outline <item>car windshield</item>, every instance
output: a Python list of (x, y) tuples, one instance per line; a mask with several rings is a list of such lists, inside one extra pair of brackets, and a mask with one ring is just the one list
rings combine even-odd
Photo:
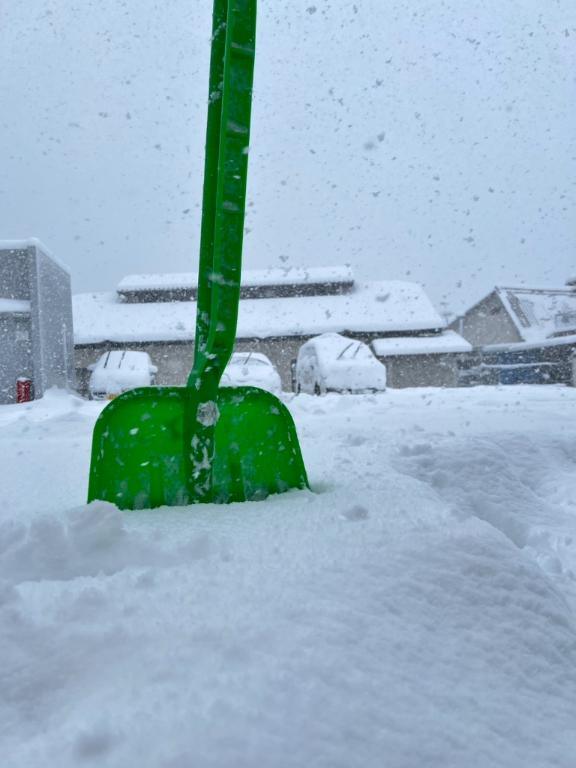
[(247, 366), (245, 365), (258, 366), (268, 366), (269, 364), (267, 361), (250, 353), (246, 355), (234, 355), (230, 361), (230, 365)]
[(149, 366), (148, 358), (145, 353), (116, 350), (107, 353), (100, 358), (98, 365), (99, 368), (110, 370), (118, 369), (129, 370), (146, 370)]
[(342, 361), (349, 361), (355, 359), (359, 359), (366, 360), (372, 356), (368, 348), (361, 342), (352, 341), (345, 347), (341, 351), (337, 356), (336, 359)]

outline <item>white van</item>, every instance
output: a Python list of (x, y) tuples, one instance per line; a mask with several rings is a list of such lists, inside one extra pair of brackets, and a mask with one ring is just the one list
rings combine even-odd
[(320, 395), (330, 391), (355, 393), (385, 391), (386, 387), (386, 368), (374, 355), (365, 343), (347, 338), (337, 333), (326, 333), (314, 338), (303, 344), (298, 353), (295, 376), (297, 392)]

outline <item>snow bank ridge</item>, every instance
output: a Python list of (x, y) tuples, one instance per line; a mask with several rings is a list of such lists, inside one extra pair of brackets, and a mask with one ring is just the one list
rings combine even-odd
[(113, 505), (103, 502), (94, 502), (89, 505), (70, 510), (64, 519), (46, 515), (35, 519), (28, 525), (9, 520), (0, 525), (0, 577), (10, 584), (23, 581), (62, 580), (116, 573), (129, 567), (168, 566), (203, 558), (210, 552), (209, 542), (204, 534), (196, 536), (179, 549), (167, 551), (157, 539), (153, 542), (137, 532), (126, 530), (121, 512)]

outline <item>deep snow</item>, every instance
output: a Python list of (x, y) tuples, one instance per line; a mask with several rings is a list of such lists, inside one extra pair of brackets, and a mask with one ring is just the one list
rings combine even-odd
[(313, 489), (249, 504), (122, 514), (106, 503), (85, 504), (91, 426), (101, 406), (53, 391), (37, 404), (0, 407), (0, 745), (4, 764), (13, 768), (47, 768), (89, 765), (119, 768), (268, 767), (371, 768), (493, 768), (572, 768), (576, 761), (576, 390), (558, 387), (390, 391), (380, 396), (297, 397), (288, 402), (298, 426)]

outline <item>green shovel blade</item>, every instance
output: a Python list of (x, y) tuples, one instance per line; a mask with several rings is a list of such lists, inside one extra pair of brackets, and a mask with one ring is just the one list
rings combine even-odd
[(94, 430), (88, 500), (106, 500), (123, 509), (142, 509), (163, 506), (181, 506), (207, 501), (222, 503), (256, 500), (294, 488), (307, 488), (307, 478), (292, 417), (283, 403), (266, 391), (251, 387), (219, 389), (217, 399), (219, 415), (214, 432), (214, 454), (211, 458), (211, 481), (208, 494), (195, 485), (187, 440), (198, 430), (195, 420), (197, 400), (193, 389), (176, 387), (135, 389), (122, 395), (108, 405), (99, 417)]

